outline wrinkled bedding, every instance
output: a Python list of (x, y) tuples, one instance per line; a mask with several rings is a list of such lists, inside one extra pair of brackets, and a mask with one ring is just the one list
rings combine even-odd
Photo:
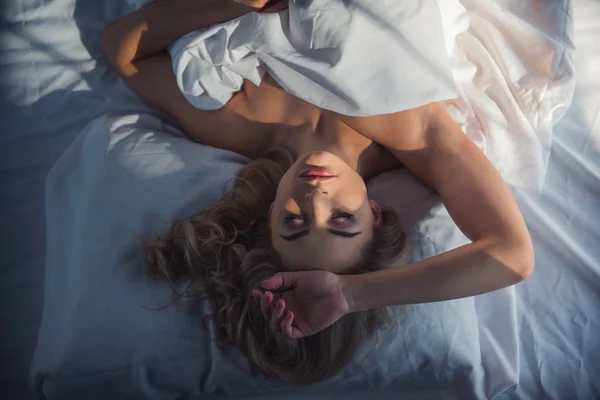
[[(138, 306), (148, 300), (160, 302), (164, 297), (148, 298), (143, 295), (163, 293), (160, 287), (151, 287), (132, 272), (112, 269), (107, 272), (85, 268), (62, 277), (45, 268), (46, 262), (66, 249), (58, 249), (52, 254), (50, 244), (65, 239), (45, 234), (69, 234), (73, 243), (87, 244), (96, 233), (83, 219), (73, 219), (71, 224), (57, 224), (58, 213), (78, 210), (99, 220), (103, 212), (110, 217), (107, 207), (88, 196), (115, 175), (115, 189), (127, 190), (128, 171), (143, 171), (147, 182), (137, 182), (156, 196), (168, 196), (152, 185), (152, 168), (129, 155), (139, 142), (138, 152), (152, 148), (173, 155), (164, 141), (154, 139), (175, 132), (169, 119), (142, 105), (113, 74), (100, 52), (99, 33), (104, 23), (132, 10), (131, 3), (111, 2), (8, 0), (2, 10), (0, 78), (1, 82), (2, 144), (7, 153), (0, 161), (2, 176), (2, 234), (0, 303), (2, 394), (24, 399), (32, 396), (32, 387), (39, 398), (93, 398), (94, 393), (118, 392), (130, 398), (151, 392), (158, 398), (176, 398), (183, 388), (189, 389), (190, 399), (209, 383), (220, 384), (232, 393), (262, 391), (261, 386), (227, 384), (219, 369), (228, 364), (239, 377), (247, 377), (243, 364), (236, 364), (233, 354), (212, 352), (207, 342), (197, 341), (200, 330), (190, 329), (191, 316), (184, 308), (172, 307), (166, 312), (149, 313)], [(455, 325), (455, 350), (447, 362), (464, 374), (431, 377), (441, 364), (429, 363), (449, 341), (443, 330), (430, 329), (429, 336), (443, 339), (430, 349), (422, 342), (416, 350), (403, 353), (404, 367), (425, 372), (412, 384), (398, 377), (408, 370), (389, 369), (395, 360), (381, 357), (366, 366), (377, 373), (365, 383), (370, 393), (396, 399), (399, 395), (441, 398), (490, 397), (503, 391), (514, 391), (499, 397), (518, 398), (598, 398), (600, 391), (596, 378), (600, 374), (598, 333), (600, 321), (597, 311), (600, 300), (600, 234), (599, 230), (600, 144), (600, 84), (595, 68), (600, 63), (597, 37), (600, 33), (598, 3), (578, 0), (571, 14), (569, 2), (527, 2), (506, 14), (529, 23), (553, 42), (562, 38), (528, 11), (531, 4), (539, 5), (543, 17), (561, 16), (575, 20), (575, 37), (566, 32), (562, 43), (577, 43), (577, 82), (573, 103), (553, 132), (547, 173), (540, 194), (524, 189), (514, 190), (534, 239), (537, 263), (535, 275), (513, 289), (489, 294), (487, 305), (477, 298), (464, 300), (454, 321), (480, 325), (475, 332)], [(115, 137), (85, 135), (75, 141), (93, 119), (109, 114), (122, 121), (117, 132), (126, 136), (121, 150), (102, 153)], [(57, 160), (67, 152), (81, 155), (67, 168), (52, 170), (63, 172), (63, 181), (48, 179), (49, 194), (69, 194), (55, 199), (55, 215), (45, 213), (44, 179)], [(413, 190), (414, 200), (425, 199), (423, 211), (415, 210), (412, 224), (424, 219), (444, 221), (444, 212), (427, 191)], [(93, 278), (102, 274), (117, 292), (131, 285), (138, 288), (129, 303), (117, 303), (108, 290), (93, 286)], [(164, 225), (169, 213), (188, 213), (211, 198), (195, 193), (180, 199), (179, 210), (161, 210)], [(177, 342), (159, 352), (154, 346), (163, 338), (179, 335), (190, 328), (180, 343), (198, 346), (186, 359), (176, 356), (184, 352)], [(310, 394), (314, 397), (358, 393), (358, 386), (337, 384)], [(230, 175), (241, 159), (225, 153), (210, 167)], [(156, 354), (179, 365), (179, 382), (155, 386), (172, 371), (168, 363), (157, 364)], [(56, 325), (50, 316), (40, 328), (43, 307), (52, 310), (60, 303), (72, 305), (73, 315), (56, 309)], [(381, 344), (383, 350), (429, 330), (430, 325), (423, 325), (407, 335)], [(85, 360), (89, 350), (99, 355), (99, 344), (111, 345), (106, 352), (122, 358)], [(482, 373), (495, 367), (480, 362), (509, 349), (507, 356), (494, 358), (502, 379)], [(138, 199), (113, 192), (101, 194), (113, 205)], [(92, 313), (114, 322), (106, 337), (92, 318)], [(110, 261), (122, 256), (136, 238), (131, 237), (107, 257)], [(116, 325), (149, 321), (150, 325), (136, 326), (130, 337)], [(131, 120), (131, 115), (160, 120), (149, 127)], [(183, 158), (168, 164), (163, 160), (158, 164), (163, 170), (177, 171)], [(36, 344), (38, 349), (28, 391), (25, 384)], [(135, 226), (141, 236), (163, 228), (158, 225), (146, 227)], [(459, 243), (462, 238), (449, 231), (447, 246)], [(179, 181), (200, 179), (191, 171), (178, 177)], [(126, 230), (109, 232), (121, 238), (132, 230), (123, 220)], [(544, 47), (532, 45), (520, 50), (519, 56)], [(294, 392), (282, 388), (278, 397), (295, 398)], [(400, 175), (380, 178), (408, 185)], [(157, 336), (132, 335), (152, 327)], [(451, 303), (439, 305), (438, 313), (458, 307)], [(77, 152), (86, 141), (93, 146), (88, 153)], [(479, 353), (461, 356), (479, 342)], [(177, 146), (185, 154), (201, 147)], [(493, 117), (485, 127), (502, 128)], [(515, 2), (497, 1), (498, 7), (515, 6)], [(473, 11), (458, 20), (482, 17)], [(85, 253), (85, 248), (72, 246), (75, 255)], [(460, 3), (466, 8), (480, 3), (466, 0)], [(100, 227), (120, 227), (113, 219)], [(506, 312), (499, 317), (496, 312), (500, 303)], [(79, 195), (68, 188), (86, 188)], [(155, 181), (169, 180), (154, 173)], [(110, 314), (124, 304), (121, 314)], [(160, 160), (147, 151), (147, 159)], [(116, 379), (123, 373), (132, 380)], [(503, 321), (515, 321), (507, 327)]]
[(434, 102), (459, 97), (455, 105), (466, 133), (475, 141), (491, 160), (507, 182), (517, 186), (540, 189), (546, 172), (552, 128), (570, 104), (573, 88), (571, 32), (571, 19), (566, 4), (544, 7), (539, 3), (524, 7), (521, 1), (459, 1), (455, 0), (410, 2), (390, 0), (332, 1), (314, 0), (291, 2), (289, 10), (276, 14), (248, 14), (238, 19), (189, 33), (175, 42), (170, 49), (175, 74), (179, 87), (191, 104), (200, 109), (214, 109), (222, 107), (232, 95), (240, 89), (244, 78), (258, 84), (266, 70), (288, 91), (320, 107), (348, 115), (368, 115), (392, 113)]
[[(247, 363), (236, 350), (220, 353), (200, 324), (199, 315), (210, 311), (206, 303), (190, 309), (180, 305), (157, 311), (171, 302), (172, 292), (169, 285), (150, 282), (144, 277), (142, 242), (167, 230), (174, 219), (191, 215), (217, 199), (223, 192), (234, 173), (246, 160), (233, 153), (192, 143), (156, 118), (138, 114), (98, 118), (92, 122), (62, 156), (49, 174), (46, 187), (47, 235), (46, 291), (40, 337), (32, 366), (36, 387), (47, 398), (61, 399), (68, 395), (89, 391), (97, 398), (115, 397), (170, 398), (176, 394), (201, 395), (251, 395), (284, 393), (292, 389), (283, 384), (252, 377)], [(408, 383), (426, 385), (435, 393), (445, 394), (450, 385), (464, 398), (473, 398), (504, 391), (515, 385), (516, 327), (514, 323), (514, 287), (490, 295), (447, 302), (408, 306), (398, 311), (397, 325), (382, 331), (376, 345), (371, 342), (342, 373), (331, 380), (306, 389), (294, 389), (295, 396), (324, 393), (343, 387), (363, 392), (374, 385), (382, 388), (399, 387)], [(405, 171), (399, 171), (370, 181), (370, 190), (375, 199), (406, 215), (405, 228), (409, 233), (414, 260), (428, 257), (466, 243), (435, 195)], [(402, 205), (389, 196), (391, 182), (404, 194)], [(490, 322), (489, 313), (500, 326), (501, 332), (479, 328)], [(493, 375), (490, 385), (482, 378)]]
[(170, 49), (175, 74), (179, 87), (191, 104), (200, 109), (215, 109), (223, 107), (232, 96), (241, 89), (243, 80), (247, 79), (258, 85), (266, 71), (288, 92), (322, 108), (346, 115), (362, 116), (392, 113), (430, 103), (456, 97), (456, 93), (445, 46), (442, 19), (435, 0), (413, 2), (386, 0), (337, 1), (312, 0), (289, 2), (289, 10), (273, 14), (250, 13), (237, 19), (189, 33), (175, 42)]

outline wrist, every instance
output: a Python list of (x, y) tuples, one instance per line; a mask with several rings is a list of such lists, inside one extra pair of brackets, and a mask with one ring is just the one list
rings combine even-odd
[(341, 275), (341, 282), (342, 292), (348, 308), (348, 313), (358, 312), (366, 309), (363, 299), (364, 283), (362, 278), (364, 274), (357, 275)]

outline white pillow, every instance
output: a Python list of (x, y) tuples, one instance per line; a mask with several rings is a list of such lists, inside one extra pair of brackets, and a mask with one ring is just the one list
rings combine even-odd
[[(490, 359), (500, 359), (505, 355), (504, 342), (499, 348), (486, 344), (487, 327), (483, 326), (477, 298), (404, 307), (396, 326), (383, 331), (376, 346), (370, 342), (339, 376), (315, 386), (290, 390), (290, 386), (250, 376), (247, 362), (237, 350), (219, 351), (210, 341), (199, 320), (199, 315), (209, 309), (207, 303), (190, 308), (177, 304), (160, 311), (147, 310), (167, 305), (173, 296), (168, 284), (147, 281), (141, 247), (143, 240), (165, 232), (175, 218), (192, 215), (221, 196), (226, 184), (245, 160), (239, 155), (190, 142), (154, 117), (139, 115), (101, 118), (91, 123), (59, 160), (48, 176), (46, 191), (47, 232), (48, 245), (44, 312), (31, 373), (39, 394), (48, 399), (81, 398), (91, 399), (172, 398), (185, 394), (190, 397), (223, 394), (261, 397), (272, 392), (283, 398), (329, 398), (332, 392), (345, 393), (348, 398), (362, 398), (374, 387), (394, 398), (404, 395), (414, 398), (464, 398), (502, 392), (515, 384), (513, 377), (499, 369), (488, 369)], [(378, 201), (398, 207), (410, 233), (415, 258), (428, 257), (463, 243), (464, 239), (432, 193), (408, 174), (401, 171), (385, 175), (371, 182), (370, 188)], [(500, 309), (511, 306), (503, 301), (486, 310), (508, 331), (515, 327)], [(505, 368), (514, 370), (515, 366), (508, 363)]]

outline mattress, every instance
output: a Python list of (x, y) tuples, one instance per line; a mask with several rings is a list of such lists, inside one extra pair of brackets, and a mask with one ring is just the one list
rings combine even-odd
[[(43, 305), (46, 238), (45, 234), (44, 181), (49, 170), (90, 121), (107, 113), (124, 112), (158, 114), (145, 106), (111, 73), (108, 63), (101, 56), (99, 33), (106, 22), (131, 10), (132, 6), (126, 2), (108, 1), (89, 2), (69, 0), (6, 0), (2, 9), (0, 77), (2, 86), (1, 94), (2, 147), (6, 151), (0, 162), (2, 181), (1, 204), (0, 303), (2, 394), (21, 399), (32, 398), (34, 393), (27, 378), (37, 340)], [(519, 360), (519, 386), (507, 397), (520, 399), (541, 398), (600, 398), (600, 385), (594, 377), (600, 376), (600, 316), (597, 312), (600, 302), (600, 80), (596, 70), (600, 64), (600, 6), (594, 0), (574, 0), (576, 89), (572, 105), (554, 130), (547, 175), (541, 194), (515, 188), (515, 194), (531, 232), (536, 252), (536, 272), (528, 280), (516, 286)]]

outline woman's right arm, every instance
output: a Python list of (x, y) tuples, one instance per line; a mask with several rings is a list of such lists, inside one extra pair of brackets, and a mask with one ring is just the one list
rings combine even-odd
[[(432, 104), (419, 110), (367, 118), (346, 119), (361, 133), (367, 132), (374, 136), (416, 176), (438, 192), (450, 215), (460, 229), (473, 242), (447, 252), (396, 268), (391, 268), (359, 275), (336, 275), (323, 271), (281, 272), (262, 282), (262, 288), (268, 291), (279, 291), (283, 288), (294, 288), (279, 295), (295, 317), (285, 319), (281, 329), (293, 338), (315, 333), (332, 323), (346, 313), (387, 306), (443, 301), (473, 296), (507, 287), (528, 278), (534, 268), (534, 250), (528, 230), (516, 203), (499, 173), (481, 151), (453, 120), (442, 104)], [(263, 308), (268, 315), (268, 303), (279, 297), (272, 294), (256, 292), (255, 297), (265, 304)]]
[(243, 96), (238, 96), (222, 109), (214, 111), (202, 111), (194, 108), (181, 93), (177, 85), (170, 58), (166, 48), (171, 43), (188, 32), (236, 18), (253, 11), (260, 11), (268, 0), (157, 0), (134, 12), (107, 25), (102, 33), (102, 47), (107, 57), (119, 74), (133, 91), (145, 102), (171, 115), (177, 119), (183, 130), (192, 140), (208, 145), (233, 151), (253, 158), (262, 150), (254, 141), (245, 140), (253, 135), (239, 135), (241, 129), (247, 130), (252, 129), (251, 123), (232, 110), (235, 101), (243, 101)]

